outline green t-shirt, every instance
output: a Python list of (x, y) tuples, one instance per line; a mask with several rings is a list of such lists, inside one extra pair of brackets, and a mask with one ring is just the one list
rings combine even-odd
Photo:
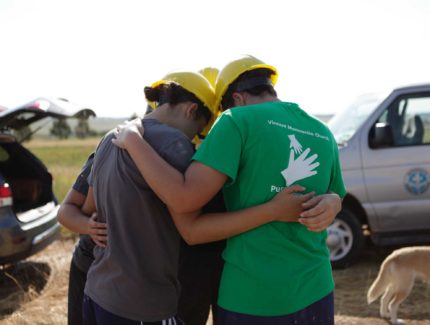
[[(233, 211), (260, 204), (271, 199), (287, 185), (300, 184), (310, 191), (320, 194), (332, 191), (343, 197), (346, 193), (342, 178), (337, 145), (329, 129), (322, 122), (306, 113), (295, 104), (282, 102), (273, 102), (256, 105), (233, 108), (221, 115), (193, 159), (213, 168), (228, 176), (228, 180), (223, 189), (227, 210)], [(276, 316), (289, 314), (300, 310), (324, 297), (332, 291), (334, 286), (328, 249), (326, 245), (326, 231), (316, 233), (308, 231), (302, 224), (294, 223), (273, 222), (229, 239), (223, 255), (225, 262), (219, 293), (219, 304), (222, 308), (240, 313), (263, 316)]]

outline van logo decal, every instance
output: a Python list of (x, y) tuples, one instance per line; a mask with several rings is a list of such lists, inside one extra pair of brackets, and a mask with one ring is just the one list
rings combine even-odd
[(407, 191), (413, 194), (418, 195), (423, 193), (428, 189), (430, 184), (429, 175), (427, 171), (423, 169), (413, 169), (408, 172), (405, 176), (405, 187)]

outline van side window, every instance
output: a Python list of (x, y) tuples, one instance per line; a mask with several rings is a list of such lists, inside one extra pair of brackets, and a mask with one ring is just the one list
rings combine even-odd
[(374, 132), (377, 134), (383, 134), (381, 131), (383, 126), (386, 138), (384, 141), (384, 147), (411, 146), (417, 145), (430, 144), (430, 94), (423, 95), (417, 94), (397, 98), (380, 117), (375, 125)]

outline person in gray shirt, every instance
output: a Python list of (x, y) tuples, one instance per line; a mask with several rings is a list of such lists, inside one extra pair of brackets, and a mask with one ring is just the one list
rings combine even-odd
[[(95, 259), (88, 272), (85, 290), (83, 313), (84, 323), (91, 324), (122, 324), (147, 323), (180, 322), (175, 318), (180, 288), (177, 277), (180, 238), (167, 208), (149, 187), (126, 152), (119, 150), (112, 143), (113, 133), (109, 132), (101, 141), (97, 149), (89, 179), (90, 188), (87, 198), (94, 197), (99, 222), (107, 222), (108, 236), (108, 243), (105, 248), (96, 246), (94, 250)], [(159, 102), (159, 107), (155, 111), (146, 115), (142, 122), (148, 130), (147, 139), (156, 150), (173, 166), (181, 171), (185, 170), (194, 152), (190, 139), (204, 128), (212, 116), (208, 106), (212, 108), (213, 98), (213, 91), (206, 80), (198, 73), (185, 72), (176, 74), (176, 79), (171, 75), (169, 79), (145, 88), (145, 94), (148, 100)], [(192, 92), (193, 87), (201, 91)], [(185, 83), (180, 81), (188, 81), (189, 85)]]

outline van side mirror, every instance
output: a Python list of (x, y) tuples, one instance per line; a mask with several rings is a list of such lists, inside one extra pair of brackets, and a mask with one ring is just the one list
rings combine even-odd
[(378, 148), (389, 147), (393, 146), (393, 134), (392, 130), (391, 125), (390, 125), (386, 123), (376, 123), (372, 128), (369, 135), (369, 146), (372, 148)]

